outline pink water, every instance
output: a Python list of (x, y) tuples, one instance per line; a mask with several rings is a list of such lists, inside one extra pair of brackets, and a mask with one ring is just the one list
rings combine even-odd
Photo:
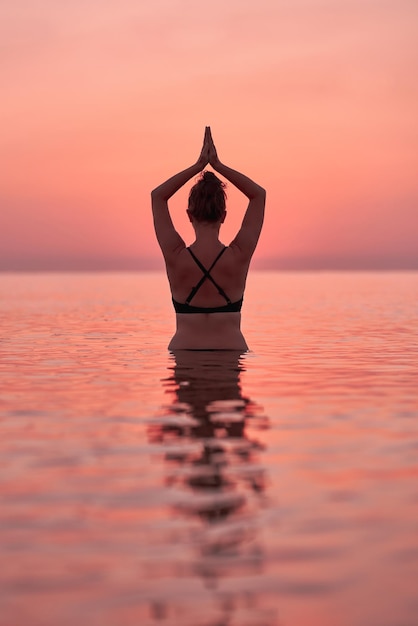
[(1, 511), (0, 624), (6, 626), (135, 625), (237, 626), (417, 626), (418, 620), (418, 275), (414, 273), (252, 273), (243, 310), (243, 330), (252, 351), (244, 355), (208, 353), (169, 354), (166, 349), (175, 322), (163, 274), (0, 274), (0, 415)]

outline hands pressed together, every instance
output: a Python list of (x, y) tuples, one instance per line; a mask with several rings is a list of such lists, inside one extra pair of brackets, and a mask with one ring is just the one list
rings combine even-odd
[(213, 140), (210, 127), (206, 126), (205, 130), (203, 146), (199, 158), (197, 162), (201, 167), (202, 170), (208, 163), (215, 169), (220, 162), (217, 153)]

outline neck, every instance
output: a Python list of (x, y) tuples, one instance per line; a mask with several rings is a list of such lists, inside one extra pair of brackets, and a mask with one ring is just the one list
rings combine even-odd
[(219, 243), (219, 236), (220, 224), (214, 224), (196, 223), (194, 227), (196, 239), (195, 243), (197, 243), (210, 246), (214, 244)]

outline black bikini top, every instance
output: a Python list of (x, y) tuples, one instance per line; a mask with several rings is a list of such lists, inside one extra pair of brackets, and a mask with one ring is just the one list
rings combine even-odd
[[(172, 299), (175, 310), (178, 313), (184, 313), (188, 314), (193, 313), (210, 313), (233, 312), (240, 312), (242, 306), (243, 298), (235, 302), (232, 302), (224, 291), (216, 282), (213, 278), (210, 273), (215, 265), (227, 248), (225, 245), (208, 269), (205, 268), (189, 247), (187, 249), (195, 262), (203, 272), (203, 276), (195, 287), (191, 291), (185, 303), (180, 303), (173, 299)], [(226, 300), (227, 304), (222, 306), (214, 307), (197, 307), (189, 304), (194, 297), (206, 279), (209, 279), (217, 289), (220, 295)]]

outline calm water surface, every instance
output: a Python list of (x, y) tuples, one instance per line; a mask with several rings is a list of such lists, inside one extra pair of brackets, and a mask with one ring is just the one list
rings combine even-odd
[(0, 622), (2, 626), (138, 626), (417, 626), (418, 614), (418, 273), (256, 273), (250, 276), (243, 312), (243, 329), (252, 351), (246, 354), (185, 352), (172, 355), (165, 349), (175, 326), (164, 275), (157, 273), (129, 274), (0, 274), (0, 414), (1, 512)]

